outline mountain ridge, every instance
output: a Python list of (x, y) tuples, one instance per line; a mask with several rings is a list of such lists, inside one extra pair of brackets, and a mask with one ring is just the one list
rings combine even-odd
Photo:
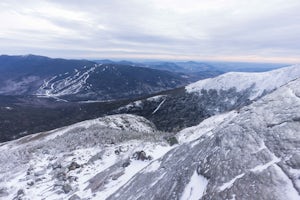
[[(165, 96), (157, 101), (150, 101), (146, 99), (131, 103), (118, 109), (114, 113), (129, 113), (143, 116), (153, 122), (159, 130), (168, 131), (178, 131), (183, 128), (193, 126), (199, 123), (203, 120), (214, 115), (236, 109), (239, 109), (255, 101), (279, 87), (282, 86), (298, 77), (300, 78), (300, 65), (295, 65), (295, 66), (283, 68), (267, 72), (253, 73), (242, 73), (232, 72), (221, 75), (214, 78), (206, 79), (191, 84), (182, 89), (174, 90), (173, 93), (165, 94)], [(247, 79), (238, 79), (235, 86), (235, 80), (241, 77), (235, 76), (235, 79), (232, 78), (231, 74), (236, 75), (244, 74)], [(153, 111), (160, 105), (158, 104), (162, 103), (159, 110), (153, 114)], [(258, 75), (259, 79), (255, 79), (256, 75)], [(261, 81), (267, 83), (261, 85)], [(276, 80), (272, 80), (276, 77)]]
[[(270, 199), (279, 200), (288, 199), (295, 200), (299, 198), (300, 185), (298, 180), (300, 165), (300, 158), (298, 150), (299, 133), (300, 83), (299, 78), (279, 88), (251, 104), (240, 109), (212, 117), (191, 128), (185, 129), (175, 135), (179, 143), (171, 146), (170, 137), (167, 133), (157, 131), (146, 119), (132, 115), (118, 115), (107, 118), (100, 118), (96, 124), (92, 120), (44, 133), (40, 133), (6, 143), (0, 145), (0, 159), (2, 164), (0, 168), (0, 179), (5, 178), (6, 184), (1, 186), (2, 195), (9, 198), (18, 197), (62, 198), (123, 199), (147, 198), (170, 199), (190, 198), (205, 199), (228, 199), (232, 198), (251, 199)], [(130, 127), (132, 123), (145, 128), (128, 131), (126, 127)]]
[(255, 73), (253, 72), (249, 73), (237, 72), (229, 72), (219, 76), (215, 78), (209, 78), (202, 81), (200, 80), (185, 87), (188, 92), (201, 92), (201, 89), (205, 89), (207, 90), (211, 89), (222, 90), (227, 90), (231, 88), (236, 88), (238, 92), (244, 90), (246, 90), (252, 87), (254, 92), (250, 98), (252, 100), (260, 96), (265, 92), (269, 92), (283, 85), (288, 82), (293, 80), (299, 78), (300, 72), (300, 65), (294, 65), (282, 68), (266, 72)]
[[(128, 98), (151, 94), (157, 92), (182, 86), (190, 83), (190, 77), (184, 74), (157, 70), (146, 68), (142, 66), (133, 66), (126, 64), (107, 63), (102, 66), (94, 62), (86, 60), (81, 60), (53, 59), (48, 57), (32, 55), (24, 56), (8, 56), (2, 55), (0, 58), (0, 94), (5, 95), (37, 95), (41, 96), (74, 101), (91, 100), (111, 100), (123, 98)], [(149, 74), (149, 80), (139, 78), (144, 76)], [(64, 95), (68, 99), (59, 98)]]

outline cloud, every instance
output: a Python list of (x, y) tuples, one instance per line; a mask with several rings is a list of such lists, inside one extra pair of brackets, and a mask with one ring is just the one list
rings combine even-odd
[(267, 0), (263, 1), (255, 0), (251, 1), (235, 0), (213, 0), (209, 1), (199, 0), (146, 0), (142, 1), (136, 0), (119, 1), (115, 0), (89, 0), (85, 1), (71, 0), (60, 1), (56, 0), (28, 0), (25, 5), (16, 0), (3, 0), (0, 4), (0, 53), (7, 54), (22, 54), (33, 53), (59, 57), (86, 58), (144, 58), (167, 59), (191, 59), (195, 60), (208, 59), (238, 60), (288, 62), (300, 62), (300, 12), (300, 2), (296, 0)]

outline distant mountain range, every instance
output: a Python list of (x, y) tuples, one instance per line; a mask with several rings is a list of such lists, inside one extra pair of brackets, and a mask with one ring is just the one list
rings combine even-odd
[(217, 75), (222, 73), (234, 71), (239, 72), (262, 72), (271, 70), (286, 66), (289, 64), (267, 63), (257, 63), (235, 62), (218, 62), (208, 61), (204, 62), (188, 61), (184, 62), (184, 61), (179, 62), (177, 61), (172, 62), (164, 61), (135, 61), (137, 62), (122, 60), (124, 61), (114, 61), (105, 59), (107, 60), (96, 60), (94, 61), (100, 64), (126, 64), (134, 66), (141, 66), (154, 69), (165, 70), (175, 72), (180, 72), (192, 75), (197, 75), (201, 78), (201, 72), (203, 73), (202, 75), (205, 79), (205, 72), (209, 72), (212, 74), (217, 74)]
[(33, 95), (74, 101), (93, 100), (99, 100), (103, 101), (121, 99), (140, 97), (146, 95), (183, 86), (195, 80), (215, 76), (221, 73), (211, 68), (202, 71), (195, 75), (178, 71), (168, 71), (161, 67), (161, 69), (154, 69), (145, 67), (145, 65), (135, 65), (129, 62), (125, 61), (117, 63), (108, 61), (102, 61), (102, 63), (97, 63), (92, 61), (80, 60), (53, 59), (47, 57), (31, 55), (23, 56), (10, 56), (2, 55), (0, 58), (0, 95)]
[(94, 61), (80, 60), (55, 59), (42, 56), (31, 55), (21, 56), (14, 56), (2, 55), (0, 58), (0, 95), (31, 95), (47, 97), (72, 101), (97, 100), (102, 101), (140, 97), (158, 92), (176, 88), (183, 86), (195, 81), (216, 76), (228, 71), (235, 70), (240, 71), (243, 69), (247, 71), (263, 71), (272, 69), (281, 66), (276, 64), (253, 64), (248, 66), (244, 63), (213, 63), (195, 62), (191, 61), (187, 62), (164, 62), (160, 61), (152, 62), (141, 62), (100, 60)]

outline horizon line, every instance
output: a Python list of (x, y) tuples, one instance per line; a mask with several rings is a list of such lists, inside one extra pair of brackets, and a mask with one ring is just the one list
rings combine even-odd
[(165, 57), (160, 57), (154, 56), (151, 58), (148, 56), (144, 57), (126, 56), (108, 56), (104, 57), (100, 56), (98, 57), (90, 56), (92, 57), (86, 56), (64, 56), (58, 57), (60, 56), (38, 54), (34, 53), (22, 54), (11, 54), (1, 53), (0, 56), (18, 56), (22, 57), (31, 56), (38, 56), (45, 57), (53, 59), (79, 60), (97, 61), (98, 60), (108, 60), (116, 62), (120, 61), (149, 62), (161, 61), (162, 62), (222, 62), (231, 63), (229, 62), (238, 63), (255, 63), (264, 64), (262, 63), (269, 64), (298, 64), (300, 63), (300, 59), (295, 58), (291, 58), (285, 61), (284, 61), (280, 58), (272, 58), (258, 59), (261, 57), (221, 57), (196, 59), (188, 58), (188, 56), (182, 57), (171, 58)]

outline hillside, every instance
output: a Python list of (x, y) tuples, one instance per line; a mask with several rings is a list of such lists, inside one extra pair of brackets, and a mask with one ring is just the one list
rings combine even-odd
[(164, 131), (177, 131), (183, 128), (195, 125), (199, 123), (203, 120), (213, 115), (236, 109), (240, 109), (244, 106), (249, 104), (254, 101), (295, 79), (300, 77), (300, 65), (296, 65), (266, 72), (254, 73), (230, 72), (213, 78), (205, 79), (191, 84), (183, 88), (170, 91), (172, 92), (161, 93), (162, 96), (153, 97), (149, 99), (145, 99), (133, 102), (114, 111), (113, 113), (129, 113), (143, 116), (156, 124), (157, 128)]
[(217, 115), (207, 119), (198, 125), (183, 130), (176, 134), (178, 145), (175, 138), (163, 132), (158, 132), (152, 123), (141, 117), (130, 115), (117, 115), (83, 122), (66, 127), (25, 137), (18, 140), (0, 144), (0, 159), (2, 164), (0, 168), (0, 180), (5, 180), (1, 186), (1, 196), (9, 199), (13, 198), (82, 199), (86, 198), (95, 199), (230, 199), (271, 199), (278, 200), (289, 199), (294, 200), (299, 199), (300, 186), (298, 181), (299, 171), (299, 159), (298, 144), (300, 140), (299, 130), (300, 89), (300, 80), (297, 79), (269, 94), (256, 102), (239, 110)]

